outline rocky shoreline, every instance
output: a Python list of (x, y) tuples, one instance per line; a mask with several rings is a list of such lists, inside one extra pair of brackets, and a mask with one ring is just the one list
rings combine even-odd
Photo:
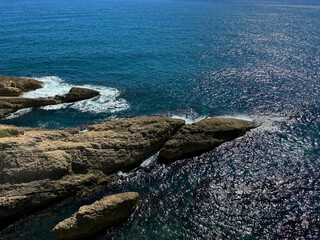
[[(127, 171), (135, 167), (145, 159), (160, 150), (159, 160), (166, 163), (181, 159), (198, 155), (211, 150), (224, 142), (229, 141), (243, 135), (251, 129), (257, 127), (255, 123), (236, 119), (216, 118), (205, 119), (193, 124), (187, 124), (182, 120), (163, 117), (146, 116), (127, 119), (112, 120), (101, 124), (88, 126), (86, 132), (76, 128), (60, 130), (37, 129), (0, 125), (0, 228), (4, 228), (21, 217), (47, 207), (79, 192), (97, 185), (106, 184), (116, 178), (117, 171)], [(53, 231), (53, 235), (58, 239), (77, 238), (87, 236), (94, 233), (93, 229), (101, 230), (105, 227), (119, 223), (132, 213), (138, 201), (138, 193), (131, 193), (130, 205), (124, 204), (128, 199), (122, 195), (108, 196), (90, 206), (83, 207), (69, 219), (58, 224)], [(0, 76), (0, 117), (26, 107), (34, 107), (76, 101), (91, 98), (97, 96), (98, 92), (90, 89), (74, 88), (66, 95), (39, 99), (27, 99), (18, 97), (24, 92), (42, 87), (42, 83), (35, 80), (6, 77)], [(113, 209), (113, 218), (104, 219), (100, 217), (111, 209)], [(116, 208), (117, 204), (123, 204), (129, 208)], [(83, 209), (91, 209), (89, 212)]]

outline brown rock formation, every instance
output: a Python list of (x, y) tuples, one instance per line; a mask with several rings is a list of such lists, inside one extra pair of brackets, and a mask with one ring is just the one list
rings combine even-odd
[(252, 122), (245, 121), (241, 120), (224, 118), (211, 118), (209, 119), (205, 119), (193, 124), (183, 126), (163, 147), (160, 151), (159, 156), (164, 162), (169, 162), (175, 160), (194, 156), (205, 152), (211, 150), (224, 142), (229, 141), (245, 134), (249, 130), (257, 126)]
[[(0, 222), (5, 223), (9, 219), (13, 219), (50, 204), (55, 201), (60, 200), (72, 194), (76, 193), (81, 186), (91, 186), (96, 184), (108, 175), (118, 171), (130, 169), (154, 152), (158, 151), (165, 142), (172, 137), (185, 122), (181, 120), (158, 117), (138, 117), (138, 118), (115, 120), (101, 124), (89, 126), (88, 132), (80, 133), (74, 129), (60, 130), (51, 130), (13, 127), (0, 125)], [(87, 175), (92, 180), (87, 181)], [(94, 175), (89, 174), (96, 171)]]
[(175, 119), (156, 117), (138, 117), (138, 118), (115, 120), (107, 122), (102, 124), (90, 126), (88, 132), (82, 133), (65, 130), (56, 131), (52, 130), (33, 130), (29, 128), (24, 131), (24, 135), (6, 138), (0, 138), (0, 148), (2, 156), (0, 159), (0, 183), (19, 183), (48, 178), (59, 178), (70, 173), (84, 173), (91, 169), (103, 171), (106, 175), (120, 170), (124, 170), (134, 166), (161, 147), (184, 123), (184, 121)]
[[(24, 128), (0, 125), (0, 228), (24, 215), (29, 214), (48, 205), (96, 185), (105, 183), (114, 178), (108, 175), (121, 171), (127, 170), (137, 165), (151, 154), (163, 147), (160, 152), (160, 158), (166, 161), (170, 161), (199, 154), (212, 149), (221, 144), (243, 135), (252, 128), (256, 127), (255, 123), (239, 120), (218, 118), (206, 119), (190, 125), (185, 125), (183, 120), (158, 117), (136, 117), (138, 118), (114, 120), (101, 124), (89, 126), (86, 132), (81, 132), (77, 129), (55, 130)], [(138, 193), (125, 193), (107, 197), (89, 206), (84, 206), (70, 218), (58, 224), (53, 231), (53, 235), (59, 239), (85, 237), (105, 227), (116, 223), (128, 217), (134, 210), (138, 197)], [(0, 117), (26, 107), (35, 107), (82, 100), (97, 96), (99, 92), (93, 90), (73, 87), (67, 95), (33, 99), (19, 97), (21, 93), (41, 87), (42, 83), (34, 80), (0, 76)]]
[(95, 90), (88, 89), (84, 88), (74, 87), (66, 94), (61, 96), (57, 96), (54, 98), (59, 99), (63, 102), (74, 102), (78, 101), (92, 98), (99, 95), (99, 92)]
[(107, 176), (101, 172), (96, 171), (86, 174), (68, 175), (58, 180), (53, 180), (47, 179), (19, 184), (9, 184), (9, 183), (0, 185), (0, 229), (15, 220), (25, 215), (46, 207), (51, 204), (73, 195), (82, 190), (86, 190), (85, 186), (94, 186), (99, 184), (106, 183), (116, 178), (116, 175)]
[(63, 221), (56, 225), (52, 231), (52, 235), (57, 239), (74, 239), (88, 237), (95, 234), (103, 229), (107, 227), (118, 223), (124, 220), (130, 216), (134, 211), (137, 205), (139, 197), (139, 194), (135, 192), (126, 192), (126, 193), (111, 195), (99, 200), (90, 205), (82, 206), (79, 211), (74, 214), (69, 218)]
[(37, 107), (49, 105), (54, 105), (59, 103), (61, 102), (59, 102), (53, 98), (32, 98), (12, 97), (0, 97), (0, 118), (1, 118), (20, 109), (33, 107)]
[(67, 94), (60, 96), (51, 97), (43, 98), (27, 98), (19, 97), (22, 93), (33, 90), (35, 90), (42, 87), (43, 83), (39, 81), (31, 79), (20, 78), (16, 77), (10, 77), (0, 76), (0, 118), (1, 118), (20, 109), (34, 107), (38, 107), (42, 106), (53, 105), (63, 103), (74, 102), (91, 98), (99, 95), (99, 92), (94, 90), (83, 88), (74, 87)]
[(42, 88), (43, 84), (42, 82), (32, 79), (14, 77), (4, 76), (0, 75), (0, 96), (19, 96), (23, 93), (26, 92), (40, 88)]

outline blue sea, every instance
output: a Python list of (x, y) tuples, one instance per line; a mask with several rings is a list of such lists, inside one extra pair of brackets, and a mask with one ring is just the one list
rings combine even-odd
[(32, 109), (24, 109), (3, 119), (0, 124), (58, 129), (102, 122), (112, 119), (145, 115), (165, 116), (185, 119), (189, 123), (208, 117), (229, 117), (259, 121), (263, 125), (240, 138), (224, 144), (212, 151), (195, 158), (182, 160), (169, 165), (159, 164), (155, 155), (143, 162), (140, 167), (128, 173), (121, 173), (120, 179), (106, 187), (99, 194), (84, 198), (74, 197), (23, 219), (0, 232), (0, 239), (26, 239), (30, 240), (51, 239), (50, 230), (60, 221), (69, 216), (82, 205), (91, 203), (105, 195), (126, 191), (138, 191), (141, 196), (139, 208), (131, 218), (119, 226), (108, 229), (95, 239), (320, 239), (320, 53), (320, 1), (316, 0), (84, 0), (0, 0), (0, 75), (34, 78), (46, 83), (44, 88), (25, 94), (25, 97), (40, 97), (66, 93), (72, 86), (83, 86), (101, 91), (100, 98), (68, 104)]

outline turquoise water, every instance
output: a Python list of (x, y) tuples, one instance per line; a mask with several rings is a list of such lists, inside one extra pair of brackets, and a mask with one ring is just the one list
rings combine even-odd
[(24, 110), (0, 122), (22, 126), (36, 126), (56, 129), (105, 121), (109, 119), (142, 115), (175, 116), (191, 122), (206, 117), (225, 116), (259, 120), (263, 125), (240, 139), (224, 144), (215, 150), (193, 159), (179, 161), (169, 166), (160, 164), (154, 159), (105, 189), (99, 196), (92, 196), (85, 200), (73, 199), (27, 218), (0, 232), (0, 239), (50, 239), (49, 231), (56, 223), (69, 216), (82, 204), (91, 202), (106, 194), (129, 190), (137, 191), (142, 195), (140, 207), (133, 217), (122, 225), (102, 234), (99, 239), (318, 239), (320, 224), (319, 162), (320, 64), (320, 4), (317, 0), (301, 1), (253, 1), (245, 0), (209, 1), (123, 0), (117, 1), (103, 0), (83, 1), (45, 0), (0, 1), (0, 74), (35, 78), (46, 82), (45, 89), (29, 93), (25, 97), (44, 96), (65, 93), (71, 86), (84, 86), (100, 90), (102, 97), (74, 104)]

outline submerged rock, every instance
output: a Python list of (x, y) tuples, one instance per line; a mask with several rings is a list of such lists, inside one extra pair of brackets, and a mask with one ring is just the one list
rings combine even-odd
[(194, 156), (203, 153), (212, 149), (227, 141), (229, 141), (245, 134), (249, 130), (257, 126), (252, 122), (235, 119), (221, 118), (208, 118), (192, 124), (183, 126), (163, 147), (160, 151), (159, 156), (164, 162), (169, 162), (175, 160)]
[(52, 231), (52, 235), (57, 239), (74, 239), (88, 237), (95, 234), (109, 226), (114, 225), (124, 220), (130, 216), (134, 211), (137, 205), (139, 197), (139, 194), (135, 192), (128, 192), (124, 193), (118, 194), (108, 196), (90, 205), (86, 205), (81, 207), (78, 212), (74, 214), (69, 218), (59, 223), (54, 227)]

